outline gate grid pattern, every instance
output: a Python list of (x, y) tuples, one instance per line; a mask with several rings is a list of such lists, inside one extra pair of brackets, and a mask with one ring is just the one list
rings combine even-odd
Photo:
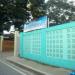
[(33, 60), (38, 61), (42, 63), (48, 64), (49, 65), (53, 65), (59, 67), (67, 68), (70, 69), (75, 70), (75, 22), (69, 22), (71, 23), (67, 23), (60, 25), (59, 25), (52, 27), (44, 29), (32, 31), (31, 32), (27, 32), (23, 33), (25, 32), (20, 33), (20, 56), (24, 58), (27, 58)]

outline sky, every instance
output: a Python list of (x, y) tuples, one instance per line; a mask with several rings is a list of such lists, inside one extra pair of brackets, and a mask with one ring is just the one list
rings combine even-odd
[(73, 1), (74, 6), (75, 4), (75, 0), (67, 0), (69, 1)]
[(45, 4), (47, 1), (49, 0), (45, 0)]
[(75, 1), (75, 0), (67, 0), (70, 1)]
[[(68, 2), (73, 1), (74, 6), (75, 4), (75, 0), (68, 0)], [(45, 0), (45, 4), (47, 1), (49, 0)]]
[[(70, 1), (74, 1), (75, 3), (75, 0), (67, 0)], [(46, 3), (48, 0), (45, 0)]]

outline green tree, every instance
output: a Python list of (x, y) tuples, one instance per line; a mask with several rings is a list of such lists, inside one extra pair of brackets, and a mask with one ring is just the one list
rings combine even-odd
[[(26, 21), (30, 19), (30, 15), (32, 14), (33, 18), (36, 18), (44, 15), (45, 14), (44, 10), (43, 12), (44, 0), (0, 0), (0, 26), (1, 30), (0, 28), (1, 32), (3, 29), (9, 29), (9, 28), (11, 24), (10, 25), (9, 21), (12, 21), (15, 26), (16, 27), (20, 29), (20, 26), (26, 22)], [(27, 8), (27, 4), (30, 3), (31, 3), (31, 4), (30, 8)], [(30, 12), (32, 13), (29, 13)]]
[[(64, 22), (69, 22), (75, 20), (74, 16), (75, 18), (75, 7), (74, 6), (69, 4), (69, 2), (68, 4), (66, 0), (66, 2), (62, 0), (49, 0), (46, 5), (46, 10), (47, 8), (46, 12), (47, 11), (50, 22), (50, 25), (52, 25), (55, 24), (53, 25), (59, 24), (66, 23)], [(52, 24), (52, 23), (53, 23), (54, 24)]]
[(31, 13), (34, 19), (39, 17), (45, 15), (44, 6), (45, 5), (44, 0), (29, 0), (30, 6), (29, 11), (31, 11)]
[[(29, 19), (29, 13), (27, 12), (27, 7), (26, 8), (28, 0), (0, 0), (0, 31), (2, 31), (3, 29), (9, 29), (10, 25), (8, 24), (9, 21), (12, 21), (15, 26), (15, 27), (20, 28), (21, 25)], [(6, 24), (6, 22), (8, 23)], [(8, 24), (8, 25), (7, 25)]]
[(0, 32), (4, 29), (9, 29), (9, 26), (12, 25), (7, 23), (10, 21), (12, 21), (15, 26), (16, 27), (20, 29), (21, 25), (23, 24), (30, 19), (30, 15), (34, 16), (33, 17), (33, 19), (35, 19), (41, 16), (47, 15), (49, 18), (50, 25), (54, 24), (52, 25), (54, 25), (63, 23), (75, 20), (75, 8), (72, 4), (71, 2), (70, 4), (66, 2), (68, 1), (66, 0), (50, 0), (46, 3), (45, 4), (45, 0), (0, 0)]

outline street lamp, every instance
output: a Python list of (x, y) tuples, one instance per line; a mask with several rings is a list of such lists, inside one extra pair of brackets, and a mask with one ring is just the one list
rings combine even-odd
[(48, 14), (49, 16), (49, 12), (48, 9), (46, 14), (47, 16), (47, 27), (49, 27), (49, 19)]

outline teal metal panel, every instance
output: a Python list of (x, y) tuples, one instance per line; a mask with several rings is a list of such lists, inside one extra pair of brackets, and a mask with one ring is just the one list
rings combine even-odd
[(20, 33), (20, 45), (19, 54), (21, 58), (23, 55), (23, 33)]
[(52, 27), (44, 29), (32, 31), (31, 32), (21, 33), (20, 36), (20, 56), (26, 58), (37, 61), (50, 65), (57, 66), (57, 67), (61, 67), (70, 69), (75, 70), (75, 63), (74, 65), (75, 61), (75, 22), (71, 22), (69, 23), (68, 23)]
[[(42, 44), (41, 40), (42, 42), (41, 38), (41, 33), (38, 29), (38, 31), (28, 32), (29, 33), (24, 33), (24, 37), (23, 35), (24, 39), (24, 42), (23, 40), (24, 47), (23, 56), (28, 58), (36, 59), (40, 60), (41, 59), (42, 49), (41, 51), (42, 47), (42, 46), (41, 42)], [(37, 58), (35, 58), (35, 57), (36, 57)]]

